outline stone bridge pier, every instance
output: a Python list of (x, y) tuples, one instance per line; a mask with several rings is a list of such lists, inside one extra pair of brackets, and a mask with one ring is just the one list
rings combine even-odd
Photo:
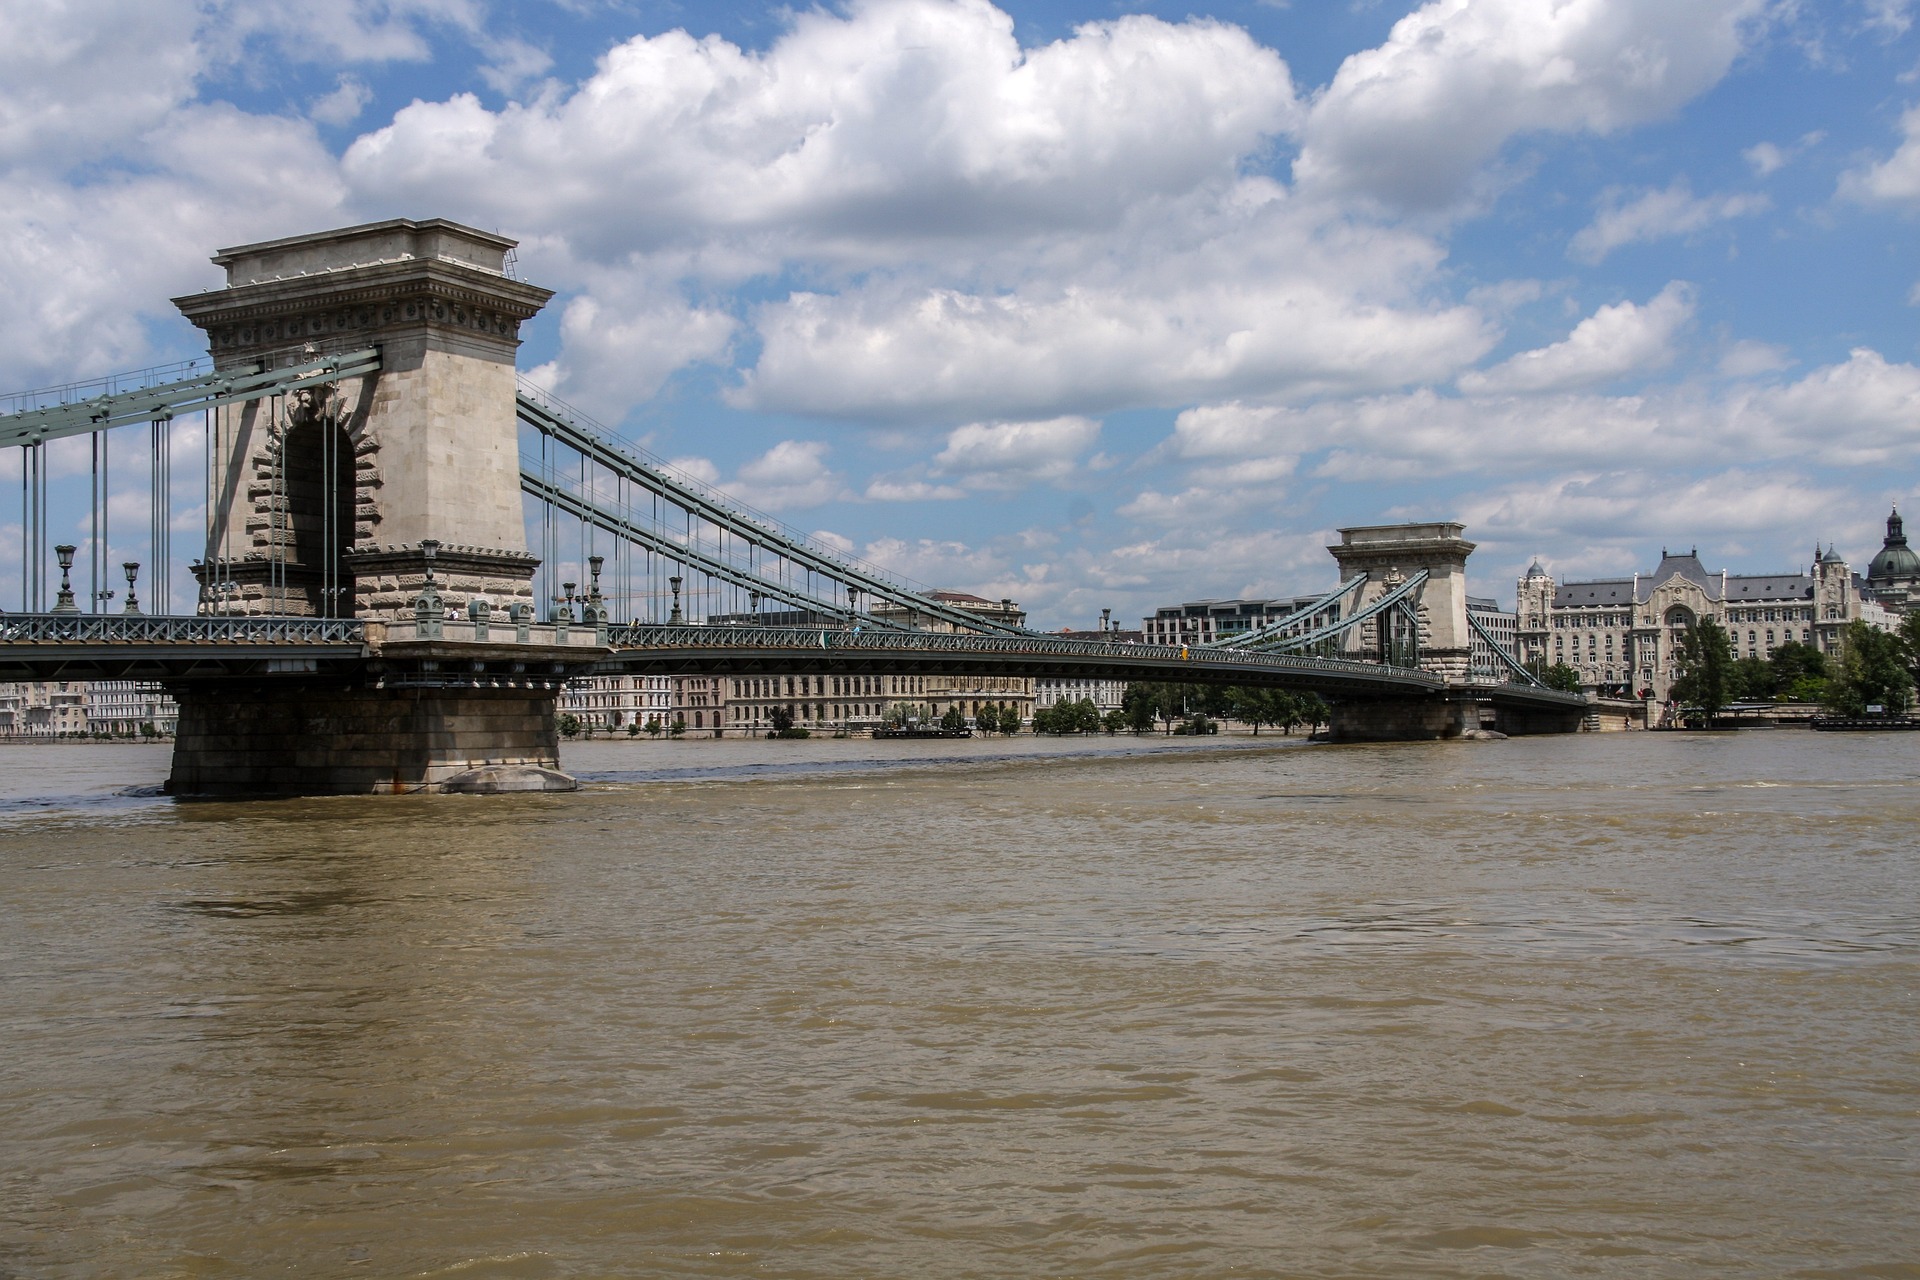
[(168, 683), (181, 708), (171, 786), (177, 792), (233, 794), (571, 788), (559, 767), (552, 712), (566, 675), (605, 652), (571, 646), (499, 646), (441, 638), (446, 614), (529, 617), (536, 614), (521, 498), (515, 368), (520, 326), (546, 305), (552, 291), (511, 278), (505, 261), (515, 241), (448, 221), (398, 219), (221, 250), (212, 260), (227, 271), (226, 287), (173, 300), (206, 335), (217, 371), (289, 366), (312, 354), (378, 349), (378, 372), (216, 409), (211, 417), (208, 541), (197, 565), (201, 613), (358, 617), (369, 622), (369, 658), (356, 677), (305, 681), (282, 674), (253, 687), (181, 677)]

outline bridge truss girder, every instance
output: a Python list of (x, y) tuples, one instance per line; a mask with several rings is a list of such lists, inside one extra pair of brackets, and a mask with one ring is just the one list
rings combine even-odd
[(146, 422), (161, 421), (181, 414), (280, 395), (296, 390), (377, 372), (381, 366), (379, 350), (370, 348), (346, 353), (307, 357), (280, 368), (257, 368), (250, 372), (214, 371), (153, 386), (0, 416), (0, 447), (32, 444)]

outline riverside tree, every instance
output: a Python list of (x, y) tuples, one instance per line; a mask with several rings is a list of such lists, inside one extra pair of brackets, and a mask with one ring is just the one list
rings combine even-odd
[(1563, 663), (1554, 663), (1539, 674), (1539, 678), (1549, 689), (1577, 693), (1581, 691), (1581, 681), (1578, 671), (1571, 666)]
[(1730, 678), (1730, 691), (1733, 699), (1745, 701), (1761, 701), (1774, 699), (1778, 685), (1778, 671), (1770, 660), (1754, 656), (1739, 659), (1734, 663)]
[(1683, 704), (1698, 708), (1708, 725), (1731, 701), (1735, 691), (1733, 681), (1735, 663), (1730, 638), (1726, 630), (1711, 619), (1702, 619), (1690, 626), (1680, 637), (1677, 665), (1680, 674), (1672, 686), (1672, 696)]
[(1299, 723), (1305, 723), (1309, 728), (1310, 733), (1317, 732), (1321, 724), (1330, 721), (1330, 708), (1318, 694), (1309, 692), (1298, 697), (1296, 701), (1299, 714)]
[(1818, 703), (1824, 701), (1831, 668), (1827, 655), (1815, 646), (1790, 640), (1774, 650), (1771, 660), (1774, 671), (1775, 696), (1798, 702)]
[(1144, 682), (1130, 682), (1123, 692), (1122, 709), (1128, 729), (1137, 736), (1152, 730), (1156, 716), (1156, 709), (1152, 686)]
[(1900, 636), (1872, 628), (1861, 620), (1850, 622), (1843, 634), (1843, 648), (1838, 671), (1828, 682), (1826, 706), (1841, 716), (1856, 717), (1869, 714), (1868, 707), (1879, 706), (1889, 715), (1904, 714), (1911, 702), (1914, 680), (1908, 666), (1908, 651)]
[(1293, 696), (1285, 691), (1271, 688), (1253, 688), (1235, 687), (1229, 691), (1231, 695), (1229, 702), (1232, 717), (1252, 726), (1256, 737), (1262, 724), (1275, 725), (1298, 723), (1299, 713)]

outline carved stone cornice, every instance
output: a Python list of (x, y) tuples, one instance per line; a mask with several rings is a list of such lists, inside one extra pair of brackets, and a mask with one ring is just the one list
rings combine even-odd
[[(433, 563), (437, 572), (448, 574), (465, 572), (494, 573), (505, 571), (529, 574), (540, 564), (539, 558), (528, 553), (502, 549), (462, 546), (441, 546), (436, 550)], [(418, 544), (397, 546), (378, 546), (353, 549), (346, 553), (346, 560), (354, 573), (410, 570), (425, 563), (424, 553)]]
[(461, 263), (438, 259), (409, 258), (256, 282), (173, 299), (189, 321), (207, 332), (215, 360), (309, 343), (374, 342), (411, 333), (444, 334), (510, 351), (518, 345), (519, 325), (540, 311), (554, 291)]

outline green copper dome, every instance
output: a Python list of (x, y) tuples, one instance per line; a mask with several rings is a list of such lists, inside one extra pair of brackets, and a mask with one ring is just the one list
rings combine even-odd
[(1887, 523), (1887, 535), (1882, 548), (1870, 562), (1867, 575), (1869, 582), (1905, 579), (1920, 577), (1920, 557), (1908, 546), (1903, 527), (1903, 522), (1896, 509), (1889, 517)]

